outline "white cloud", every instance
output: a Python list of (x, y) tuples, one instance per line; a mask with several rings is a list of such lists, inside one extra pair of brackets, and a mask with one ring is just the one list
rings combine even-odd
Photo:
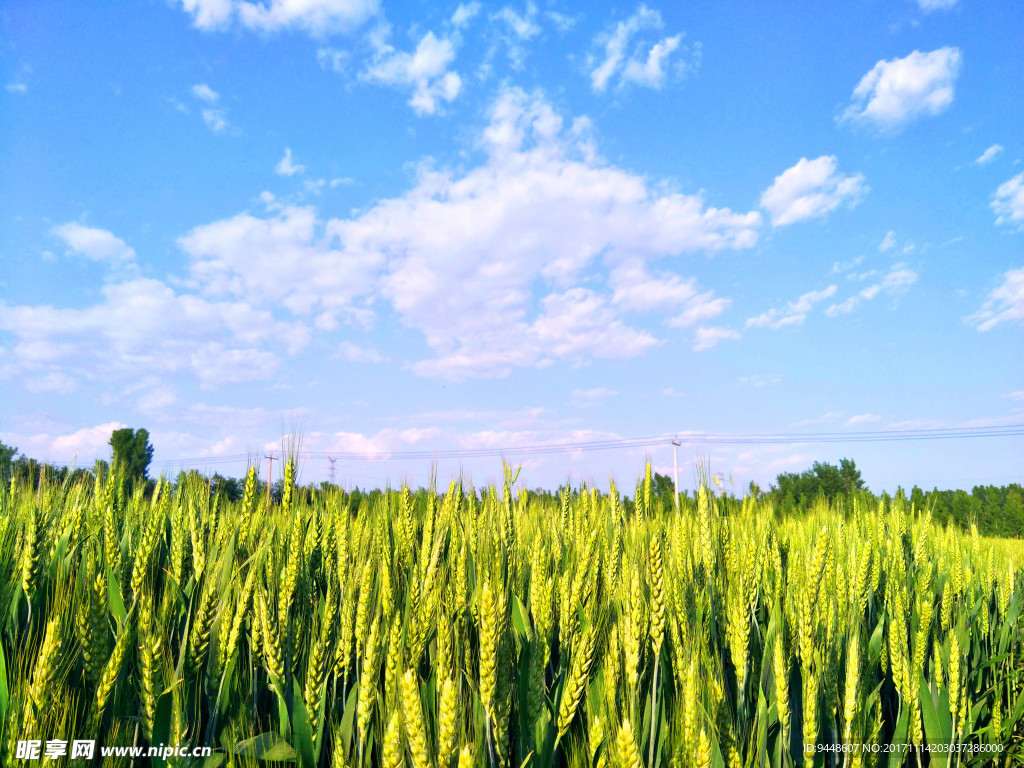
[(890, 230), (885, 236), (878, 248), (879, 252), (883, 253), (893, 249), (897, 246), (897, 241), (895, 232)]
[(877, 422), (881, 420), (881, 416), (873, 413), (863, 413), (851, 417), (845, 422), (844, 426), (848, 427), (855, 426)]
[[(677, 193), (600, 160), (580, 118), (569, 128), (541, 97), (506, 89), (494, 105), (480, 144), (487, 157), (482, 164), (457, 173), (422, 165), (415, 185), (406, 194), (379, 202), (349, 218), (319, 222), (313, 208), (292, 206), (276, 209), (265, 219), (245, 213), (194, 229), (179, 242), (191, 258), (190, 277), (210, 297), (228, 297), (255, 307), (284, 308), (303, 318), (331, 314), (361, 325), (372, 323), (377, 303), (388, 303), (404, 327), (422, 334), (432, 356), (408, 362), (416, 374), (453, 378), (504, 376), (515, 368), (548, 365), (558, 360), (581, 365), (595, 358), (637, 356), (658, 342), (652, 334), (630, 327), (625, 318), (629, 312), (646, 311), (635, 283), (661, 282), (655, 309), (672, 324), (695, 324), (719, 314), (729, 303), (670, 273), (649, 274), (643, 266), (649, 260), (754, 246), (762, 216), (706, 207), (700, 196)], [(581, 285), (587, 272), (603, 264), (609, 272), (608, 292), (599, 281)], [(330, 322), (317, 324), (329, 333)]]
[(5, 88), (7, 92), (14, 94), (24, 94), (28, 92), (28, 87), (26, 83), (17, 81), (14, 81), (6, 84)]
[(629, 261), (613, 269), (608, 281), (614, 292), (612, 299), (615, 304), (626, 310), (636, 312), (654, 312), (670, 310), (678, 313), (667, 322), (670, 327), (688, 327), (697, 323), (714, 318), (726, 310), (731, 302), (724, 298), (715, 298), (712, 291), (700, 293), (693, 278), (685, 279), (673, 274), (652, 275), (647, 272), (643, 263), (639, 261)]
[(574, 389), (571, 393), (571, 403), (578, 407), (590, 407), (596, 405), (605, 400), (620, 394), (616, 390), (605, 387), (595, 387), (586, 389)]
[(229, 125), (225, 111), (220, 109), (202, 109), (202, 115), (203, 119), (207, 126), (215, 133), (221, 133), (228, 129)]
[(341, 358), (349, 362), (358, 363), (379, 363), (387, 360), (380, 352), (372, 348), (359, 345), (349, 341), (344, 341), (339, 344), (338, 351)]
[(869, 123), (882, 132), (896, 132), (917, 117), (937, 115), (949, 107), (954, 97), (954, 85), (961, 68), (962, 58), (960, 48), (945, 47), (928, 53), (923, 53), (916, 50), (904, 58), (879, 61), (862, 79), (854, 90), (851, 103), (839, 118), (840, 123)]
[(216, 103), (219, 99), (219, 94), (206, 84), (204, 82), (193, 86), (191, 91), (194, 97), (207, 103), (212, 104)]
[(741, 338), (741, 334), (737, 331), (731, 328), (720, 326), (712, 327), (701, 327), (697, 329), (695, 336), (694, 351), (704, 351), (712, 348), (716, 346), (721, 342), (727, 340), (737, 340)]
[(957, 4), (958, 0), (916, 0), (917, 4), (921, 10), (927, 13), (937, 10), (943, 10), (951, 8)]
[(50, 444), (53, 451), (62, 456), (92, 456), (109, 451), (109, 442), (112, 434), (115, 430), (125, 428), (126, 425), (120, 422), (110, 422), (93, 427), (80, 429), (70, 434), (58, 436), (52, 439)]
[(325, 47), (317, 50), (317, 61), (321, 68), (326, 69), (330, 69), (335, 72), (340, 73), (344, 71), (350, 54), (346, 51), (330, 47)]
[(356, 298), (372, 292), (377, 271), (384, 263), (384, 255), (353, 247), (346, 252), (330, 248), (328, 243), (318, 238), (318, 226), (314, 210), (307, 207), (286, 206), (269, 219), (256, 218), (246, 213), (195, 228), (179, 240), (180, 247), (193, 258), (190, 268), (193, 279), (211, 296), (228, 295), (257, 306), (283, 306), (296, 315), (310, 315), (315, 309), (344, 313), (350, 320), (358, 316), (355, 305)]
[(654, 43), (639, 41), (631, 46), (632, 40), (646, 30), (661, 30), (664, 26), (660, 13), (641, 3), (633, 15), (597, 36), (593, 42), (600, 50), (600, 54), (590, 56), (588, 62), (592, 90), (599, 93), (604, 92), (615, 76), (619, 75), (619, 85), (632, 84), (657, 89), (663, 88), (671, 70), (679, 74), (694, 70), (699, 66), (700, 47), (696, 45), (688, 63), (677, 58), (672, 63), (672, 56), (678, 50), (680, 54), (688, 53), (682, 43), (683, 34), (664, 38)]
[(1003, 395), (1004, 398), (1016, 401), (1020, 401), (1024, 402), (1024, 390), (1019, 390)]
[(208, 31), (227, 28), (235, 18), (244, 27), (258, 31), (271, 32), (286, 29), (301, 29), (318, 38), (330, 33), (350, 31), (375, 15), (379, 9), (379, 0), (266, 0), (255, 2), (248, 2), (244, 0), (181, 0), (182, 8), (192, 15), (195, 27)]
[(672, 37), (666, 38), (652, 46), (645, 61), (632, 59), (627, 62), (622, 73), (622, 82), (634, 84), (659, 90), (665, 83), (668, 73), (667, 67), (672, 53), (678, 49), (682, 40), (682, 35), (677, 35)]
[(390, 429), (383, 429), (371, 436), (350, 432), (338, 432), (326, 435), (319, 435), (318, 441), (321, 453), (357, 453), (371, 456), (377, 460), (387, 459), (395, 452), (424, 441), (439, 438), (443, 433), (439, 428), (418, 428), (400, 430)]
[(1010, 225), (1024, 230), (1024, 171), (1009, 180), (1003, 183), (998, 187), (991, 203), (991, 207), (996, 216), (996, 225)]
[(51, 371), (39, 377), (30, 377), (25, 380), (25, 388), (30, 392), (55, 392), (59, 394), (70, 394), (76, 387), (77, 383), (73, 377), (58, 371)]
[(413, 91), (409, 104), (417, 114), (434, 114), (440, 109), (440, 102), (452, 102), (460, 92), (462, 81), (457, 72), (449, 70), (449, 66), (455, 59), (455, 46), (451, 39), (438, 37), (428, 31), (421, 39), (413, 53), (398, 51), (388, 44), (381, 44), (375, 52), (373, 59), (361, 76), (365, 80)]
[(893, 265), (880, 282), (869, 285), (840, 303), (829, 306), (825, 314), (832, 317), (851, 312), (864, 301), (870, 301), (883, 292), (888, 295), (895, 296), (906, 292), (906, 290), (918, 280), (918, 274), (903, 263), (898, 263)]
[(1003, 282), (993, 290), (985, 303), (980, 310), (966, 319), (980, 331), (988, 331), (1002, 323), (1016, 321), (1024, 324), (1024, 267), (1008, 270), (1003, 277)]
[(998, 144), (994, 144), (988, 148), (976, 159), (975, 163), (979, 165), (985, 165), (991, 162), (1000, 154), (1001, 154), (1004, 148)]
[(811, 291), (800, 296), (797, 300), (788, 302), (784, 309), (774, 308), (758, 316), (749, 318), (746, 322), (746, 327), (761, 327), (776, 330), (789, 325), (798, 325), (803, 323), (809, 311), (818, 303), (834, 295), (836, 291), (836, 285), (830, 285), (825, 289), (818, 291)]
[(863, 174), (848, 176), (837, 171), (837, 159), (833, 156), (822, 156), (814, 160), (802, 158), (796, 164), (775, 178), (773, 184), (761, 195), (760, 206), (769, 213), (773, 226), (782, 226), (808, 219), (824, 216), (844, 203), (852, 207), (856, 206), (868, 191)]
[(279, 175), (291, 176), (305, 171), (305, 166), (293, 162), (291, 148), (286, 148), (284, 156), (275, 167), (275, 172)]
[(95, 261), (106, 261), (115, 263), (132, 261), (135, 257), (135, 251), (122, 240), (106, 230), (84, 226), (76, 222), (69, 222), (51, 229), (52, 233), (62, 239), (71, 250)]
[(212, 302), (197, 296), (177, 293), (161, 281), (141, 278), (103, 286), (103, 302), (81, 309), (62, 309), (49, 306), (10, 306), (0, 301), (0, 329), (13, 335), (17, 341), (10, 353), (11, 362), (0, 369), (0, 378), (19, 378), (29, 381), (59, 373), (62, 390), (84, 379), (114, 380), (148, 374), (190, 371), (203, 386), (266, 377), (276, 368), (278, 357), (260, 347), (269, 343), (294, 353), (306, 343), (307, 333), (302, 326), (277, 321), (269, 311), (256, 310), (243, 302)]
[(525, 11), (521, 13), (506, 5), (490, 16), (490, 20), (498, 23), (498, 33), (506, 48), (509, 62), (513, 69), (522, 69), (526, 56), (525, 44), (541, 33), (541, 28), (538, 22), (538, 8), (532, 0), (528, 0)]
[(469, 22), (478, 15), (481, 9), (480, 3), (475, 1), (460, 4), (456, 9), (451, 18), (451, 22), (454, 27), (459, 28), (466, 26)]

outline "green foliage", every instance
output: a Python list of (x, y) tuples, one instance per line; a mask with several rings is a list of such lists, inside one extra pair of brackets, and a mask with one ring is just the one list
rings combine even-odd
[(0, 441), (0, 482), (9, 482), (13, 468), (14, 459), (17, 454), (17, 447), (9, 446)]
[(822, 462), (815, 462), (811, 468), (799, 474), (793, 473), (783, 473), (778, 476), (775, 494), (778, 499), (790, 501), (801, 508), (805, 508), (821, 495), (830, 502), (864, 488), (864, 482), (853, 460), (843, 458), (838, 466)]
[(153, 457), (153, 447), (149, 442), (149, 432), (145, 429), (135, 430), (127, 427), (113, 431), (109, 443), (113, 451), (113, 462), (120, 465), (129, 490), (139, 483), (144, 483), (148, 478), (148, 469)]

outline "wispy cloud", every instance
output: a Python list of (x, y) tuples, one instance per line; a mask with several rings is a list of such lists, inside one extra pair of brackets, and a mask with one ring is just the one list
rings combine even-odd
[(851, 416), (844, 424), (845, 427), (859, 426), (877, 422), (883, 418), (879, 415), (874, 413), (865, 413)]
[(757, 327), (777, 330), (786, 326), (802, 324), (810, 310), (817, 304), (835, 294), (837, 286), (831, 285), (822, 290), (807, 292), (794, 301), (789, 301), (784, 309), (774, 308), (758, 316), (749, 318), (746, 322), (746, 328)]
[(840, 303), (829, 306), (825, 313), (830, 317), (835, 317), (842, 314), (848, 314), (863, 302), (872, 300), (882, 293), (892, 296), (896, 296), (905, 292), (918, 280), (918, 274), (903, 263), (899, 263), (892, 266), (880, 282), (871, 284)]
[(1020, 229), (1024, 229), (1024, 171), (1002, 184), (998, 187), (991, 203), (991, 207), (996, 215), (996, 225), (1008, 225)]
[(606, 91), (613, 79), (617, 77), (619, 86), (634, 85), (657, 89), (665, 85), (671, 73), (680, 76), (697, 70), (700, 62), (700, 47), (697, 43), (691, 50), (684, 46), (682, 33), (663, 38), (655, 42), (637, 40), (645, 31), (662, 30), (664, 23), (659, 12), (640, 4), (634, 14), (595, 37), (594, 44), (599, 53), (594, 53), (588, 58), (592, 91), (599, 93)]
[(990, 163), (998, 156), (1002, 153), (1004, 148), (998, 144), (994, 144), (985, 150), (975, 161), (976, 164), (981, 165), (985, 165)]
[(980, 331), (988, 331), (1003, 323), (1012, 322), (1024, 322), (1024, 267), (1016, 269), (1011, 269), (1004, 274), (1002, 282), (993, 290), (980, 310), (966, 319), (968, 322)]
[(305, 170), (305, 166), (295, 163), (292, 158), (292, 153), (290, 148), (286, 148), (283, 158), (279, 161), (275, 167), (275, 172), (279, 175), (291, 176), (296, 174), (301, 173)]

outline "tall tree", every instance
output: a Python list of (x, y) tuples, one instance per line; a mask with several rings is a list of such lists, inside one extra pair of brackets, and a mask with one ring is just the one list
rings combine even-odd
[(9, 446), (0, 441), (0, 480), (5, 481), (9, 479), (13, 470), (14, 459), (17, 453), (17, 447)]
[(147, 429), (138, 429), (124, 428), (113, 431), (109, 443), (113, 450), (113, 462), (120, 465), (123, 469), (125, 479), (130, 487), (134, 487), (135, 482), (145, 482), (148, 478), (148, 470), (153, 454), (153, 447), (149, 442), (149, 435)]

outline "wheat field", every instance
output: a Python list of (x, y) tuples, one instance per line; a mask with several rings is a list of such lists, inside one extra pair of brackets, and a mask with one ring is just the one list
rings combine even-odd
[[(0, 607), (4, 608), (0, 665), (0, 765), (15, 765), (19, 739), (93, 739), (108, 745), (194, 744), (213, 747), (206, 759), (142, 757), (134, 765), (277, 765), (402, 768), (684, 768), (694, 766), (1024, 765), (1024, 636), (1021, 613), (1023, 579), (1006, 544), (932, 523), (927, 512), (895, 502), (883, 506), (818, 504), (810, 514), (791, 517), (761, 498), (726, 504), (705, 486), (677, 512), (652, 499), (649, 465), (630, 502), (585, 486), (564, 493), (557, 504), (516, 489), (517, 476), (507, 469), (503, 486), (476, 490), (453, 481), (444, 493), (397, 490), (369, 496), (354, 510), (342, 492), (299, 494), (288, 462), (280, 505), (261, 497), (251, 469), (241, 503), (226, 503), (196, 474), (173, 489), (161, 480), (152, 496), (128, 492), (118, 472), (94, 485), (12, 486), (0, 492)], [(129, 766), (131, 758), (97, 758), (80, 764)]]

